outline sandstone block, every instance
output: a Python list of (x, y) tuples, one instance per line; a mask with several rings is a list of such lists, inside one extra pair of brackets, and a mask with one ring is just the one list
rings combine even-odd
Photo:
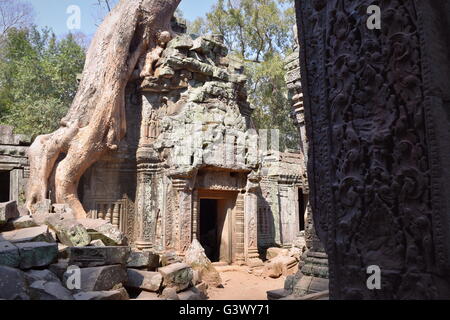
[[(127, 274), (124, 267), (120, 265), (114, 265), (112, 266), (104, 266), (100, 267), (84, 268), (80, 269), (81, 283), (81, 290), (86, 292), (95, 291), (108, 291), (114, 288), (116, 285), (126, 283)], [(63, 277), (63, 283), (66, 283), (71, 274), (66, 272)]]
[(22, 269), (28, 269), (48, 266), (53, 263), (57, 260), (58, 251), (56, 243), (38, 242), (31, 242), (29, 243), (19, 243), (15, 244), (19, 251), (20, 259), (20, 263), (19, 267)]
[(137, 300), (145, 300), (149, 301), (160, 300), (165, 300), (161, 297), (159, 297), (157, 293), (152, 292), (142, 291), (136, 299)]
[(29, 283), (32, 283), (36, 281), (59, 282), (60, 282), (60, 280), (57, 275), (52, 272), (49, 270), (30, 270), (25, 272), (27, 278)]
[(88, 231), (90, 235), (92, 240), (102, 240), (103, 243), (108, 246), (117, 246), (126, 245), (127, 241), (125, 236), (118, 228), (104, 220), (100, 219), (81, 219), (77, 221), (82, 224)]
[(77, 247), (86, 246), (90, 243), (91, 239), (87, 231), (82, 224), (78, 223), (75, 219), (63, 220), (61, 216), (56, 215), (46, 220), (46, 221), (50, 227), (55, 231), (60, 242), (65, 245), (69, 247)]
[(0, 299), (11, 300), (30, 300), (29, 292), (29, 288), (26, 279), (25, 273), (20, 270), (9, 267), (4, 266), (0, 266)]
[(57, 263), (51, 264), (49, 267), (49, 271), (50, 271), (56, 275), (60, 280), (63, 280), (63, 277), (69, 266), (68, 261), (68, 259), (59, 259)]
[(88, 292), (82, 292), (78, 293), (73, 296), (75, 300), (89, 301), (98, 300), (129, 300), (129, 298), (128, 294), (125, 289), (121, 288), (123, 289), (117, 290), (106, 291)]
[(68, 248), (69, 256), (69, 265), (76, 265), (80, 267), (95, 267), (100, 266), (121, 264), (122, 265), (126, 265), (127, 262), (130, 255), (130, 247), (104, 247), (74, 247)]
[(0, 225), (8, 222), (8, 220), (12, 219), (20, 217), (19, 216), (19, 212), (17, 208), (17, 202), (15, 201), (9, 201), (11, 202), (0, 203)]
[(128, 268), (133, 268), (137, 269), (142, 268), (155, 269), (159, 267), (159, 255), (150, 251), (132, 251), (128, 260), (127, 265)]
[(153, 292), (159, 292), (162, 282), (162, 275), (158, 272), (151, 272), (132, 269), (127, 269), (127, 281), (125, 285), (126, 287), (140, 289)]
[(174, 288), (178, 292), (186, 289), (190, 286), (193, 279), (193, 272), (192, 268), (188, 265), (184, 263), (175, 263), (158, 269), (159, 273), (163, 276), (163, 286), (165, 287)]
[(88, 245), (95, 247), (103, 247), (107, 246), (103, 243), (103, 241), (98, 239), (96, 240), (90, 241), (92, 242)]
[(290, 275), (296, 272), (295, 267), (298, 265), (297, 261), (294, 257), (284, 256), (280, 255), (270, 260), (266, 266), (265, 265), (264, 274), (272, 278), (278, 278), (283, 275), (286, 276)]
[(59, 281), (53, 281), (51, 282), (43, 280), (33, 282), (30, 286), (30, 296), (32, 300), (75, 300), (72, 296), (70, 291), (64, 287), (62, 285)]
[(13, 220), (12, 219), (12, 224), (14, 228), (14, 229), (18, 230), (19, 229), (24, 229), (28, 228), (37, 227), (38, 225), (33, 219), (31, 216), (22, 216)]
[(289, 250), (287, 249), (279, 248), (275, 247), (273, 248), (268, 248), (266, 254), (266, 259), (269, 260), (281, 255), (286, 256), (289, 254)]
[(180, 300), (176, 290), (173, 288), (165, 288), (162, 292), (161, 297), (162, 299), (169, 300)]
[(6, 241), (2, 242), (0, 242), (0, 266), (6, 266), (14, 268), (18, 267), (20, 264), (20, 259), (19, 252), (18, 248), (11, 243)]
[(51, 235), (47, 226), (39, 226), (41, 227), (36, 227), (17, 230), (6, 232), (0, 234), (0, 241), (8, 241), (12, 243), (35, 242), (55, 242), (55, 240), (52, 235)]
[(194, 287), (192, 288), (190, 288), (182, 292), (178, 293), (178, 296), (180, 300), (190, 301), (203, 300), (207, 300), (207, 296), (201, 292), (201, 291)]

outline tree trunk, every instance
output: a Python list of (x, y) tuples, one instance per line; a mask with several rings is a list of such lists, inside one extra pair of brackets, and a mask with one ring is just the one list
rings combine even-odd
[[(61, 127), (53, 133), (38, 137), (29, 149), (30, 173), (27, 195), (27, 207), (33, 212), (33, 204), (47, 198), (50, 177), (55, 173), (55, 190), (56, 202), (69, 204), (79, 219), (87, 216), (78, 198), (77, 191), (79, 180), (88, 168), (97, 161), (109, 150), (116, 150), (118, 144), (126, 133), (125, 104), (124, 100), (125, 88), (140, 58), (147, 53), (155, 50), (160, 51), (172, 36), (170, 21), (181, 0), (121, 0), (100, 26), (88, 50), (80, 87), (68, 113), (61, 123)], [(64, 158), (57, 162), (60, 157)]]

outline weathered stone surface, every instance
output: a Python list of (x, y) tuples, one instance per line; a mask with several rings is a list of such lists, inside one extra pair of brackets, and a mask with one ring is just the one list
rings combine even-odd
[(156, 293), (152, 292), (142, 291), (136, 299), (137, 300), (145, 300), (149, 301), (156, 300), (165, 300), (165, 299), (161, 297)]
[(151, 272), (132, 269), (127, 269), (127, 280), (125, 286), (131, 288), (142, 289), (147, 291), (156, 292), (160, 290), (162, 282), (162, 275), (158, 272)]
[(54, 215), (46, 220), (46, 222), (56, 233), (59, 241), (63, 244), (70, 247), (77, 247), (86, 246), (90, 244), (91, 239), (87, 231), (82, 224), (78, 223), (77, 220), (66, 220), (58, 215)]
[(191, 245), (185, 253), (185, 262), (194, 270), (199, 272), (199, 281), (204, 281), (209, 285), (213, 287), (219, 287), (222, 283), (221, 277), (206, 255), (204, 249), (198, 240), (194, 239)]
[(27, 269), (47, 266), (53, 263), (57, 260), (58, 250), (56, 243), (38, 242), (31, 242), (29, 243), (19, 243), (15, 244), (19, 251), (20, 259), (20, 263), (19, 267), (22, 269)]
[(17, 202), (15, 201), (9, 201), (11, 202), (0, 203), (0, 225), (5, 223), (9, 221), (8, 220), (12, 219), (20, 217), (19, 216), (19, 212), (17, 208)]
[(104, 247), (106, 246), (103, 242), (102, 240), (98, 239), (96, 240), (90, 241), (92, 242), (88, 245), (95, 247)]
[(102, 240), (103, 243), (108, 246), (125, 245), (127, 244), (127, 240), (123, 233), (119, 230), (113, 225), (104, 220), (100, 219), (82, 219), (77, 221), (82, 224), (88, 231), (90, 235), (92, 240), (98, 240), (96, 239)]
[(66, 219), (73, 219), (74, 217), (73, 210), (66, 204), (54, 204), (52, 205), (53, 209), (53, 212), (60, 215), (65, 216)]
[(283, 275), (286, 276), (290, 275), (296, 272), (295, 268), (298, 264), (297, 260), (293, 257), (285, 256), (277, 256), (269, 261), (265, 266), (264, 270), (264, 274), (272, 278), (278, 278)]
[(182, 262), (182, 259), (174, 252), (164, 252), (160, 257), (160, 261), (162, 266), (164, 267), (169, 265)]
[(272, 248), (268, 248), (266, 254), (266, 259), (269, 260), (281, 255), (286, 256), (288, 255), (289, 251), (288, 249), (274, 247)]
[(11, 300), (30, 300), (28, 283), (27, 282), (25, 273), (20, 270), (5, 266), (0, 266), (0, 299)]
[(69, 266), (68, 261), (68, 259), (59, 259), (57, 263), (51, 264), (49, 267), (49, 271), (50, 271), (56, 275), (60, 280), (63, 280), (63, 277)]
[[(108, 291), (114, 288), (116, 285), (125, 283), (127, 278), (127, 273), (125, 269), (122, 265), (114, 265), (112, 266), (104, 266), (100, 267), (84, 268), (80, 269), (81, 275), (81, 290), (86, 292), (93, 291)], [(63, 282), (65, 283), (71, 274), (66, 272), (63, 277)]]
[(278, 300), (286, 297), (290, 295), (292, 293), (287, 290), (283, 289), (276, 289), (278, 290), (273, 290), (267, 291), (267, 296), (268, 300)]
[(103, 247), (74, 247), (68, 248), (69, 256), (69, 265), (76, 265), (80, 267), (93, 267), (100, 266), (121, 264), (122, 265), (126, 265), (131, 251), (130, 247)]
[(184, 263), (175, 263), (158, 269), (158, 271), (163, 277), (163, 286), (165, 287), (174, 288), (178, 292), (183, 290), (189, 287), (193, 278), (193, 272), (192, 268), (188, 265)]
[(37, 227), (38, 225), (31, 216), (22, 216), (13, 220), (12, 219), (12, 224), (14, 228), (14, 229), (18, 230), (19, 229), (23, 229), (28, 228)]
[(182, 292), (178, 293), (178, 296), (180, 300), (194, 301), (197, 300), (207, 300), (207, 296), (202, 293), (201, 291), (194, 287), (192, 288), (190, 288)]
[(137, 269), (142, 268), (155, 269), (159, 267), (159, 255), (150, 251), (132, 251), (128, 260), (127, 265), (128, 268), (133, 268)]
[(60, 278), (54, 273), (49, 270), (29, 270), (25, 272), (25, 273), (29, 283), (32, 283), (36, 281), (59, 282), (60, 282)]
[[(34, 219), (35, 217), (36, 216), (44, 216), (47, 214), (51, 213), (51, 201), (50, 199), (47, 199), (43, 200), (34, 204), (33, 205), (31, 209), (33, 217)], [(41, 224), (43, 223), (38, 223)]]
[(57, 281), (51, 281), (40, 280), (33, 282), (30, 286), (30, 296), (32, 300), (74, 300), (74, 299), (70, 291), (64, 287), (62, 285), (59, 280)]
[(127, 290), (122, 289), (120, 290), (103, 291), (91, 292), (82, 292), (78, 293), (73, 296), (75, 300), (89, 301), (92, 300), (129, 300), (129, 297), (126, 291)]
[(0, 234), (0, 241), (8, 241), (13, 243), (32, 242), (55, 242), (55, 240), (52, 235), (51, 235), (47, 226), (39, 226), (41, 227), (36, 227), (17, 230), (6, 232)]
[(161, 298), (167, 300), (180, 300), (176, 290), (173, 288), (166, 288), (162, 291), (161, 296)]
[(6, 241), (2, 241), (4, 242), (0, 242), (0, 266), (6, 266), (14, 268), (18, 267), (20, 264), (20, 257), (18, 248), (11, 243)]

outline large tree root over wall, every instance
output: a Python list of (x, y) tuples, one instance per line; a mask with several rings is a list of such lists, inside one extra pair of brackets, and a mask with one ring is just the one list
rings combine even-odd
[(100, 26), (88, 50), (80, 87), (67, 115), (61, 122), (61, 127), (53, 133), (38, 137), (29, 149), (30, 173), (27, 194), (27, 206), (32, 212), (34, 204), (48, 197), (50, 179), (54, 176), (56, 203), (67, 203), (74, 211), (78, 219), (85, 218), (86, 214), (78, 198), (77, 191), (79, 180), (88, 168), (97, 161), (109, 150), (115, 150), (126, 132), (125, 105), (125, 88), (141, 57), (155, 50), (160, 51), (162, 46), (169, 41), (172, 35), (170, 23), (172, 17), (181, 0), (121, 0)]

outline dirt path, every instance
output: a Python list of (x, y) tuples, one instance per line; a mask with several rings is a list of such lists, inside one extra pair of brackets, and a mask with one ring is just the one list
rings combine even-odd
[(209, 300), (267, 300), (267, 296), (266, 292), (270, 290), (279, 289), (284, 287), (285, 276), (278, 279), (265, 278), (261, 276), (259, 277), (249, 273), (247, 267), (231, 267), (227, 268), (217, 268), (220, 273), (225, 288), (212, 288), (208, 290)]

